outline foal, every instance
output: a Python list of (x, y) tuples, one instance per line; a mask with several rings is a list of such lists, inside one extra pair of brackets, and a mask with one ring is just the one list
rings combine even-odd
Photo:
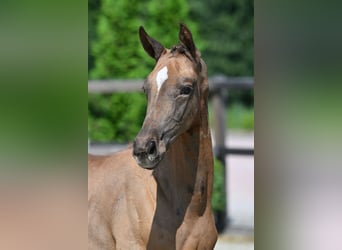
[(208, 125), (208, 109), (207, 105), (208, 85), (206, 66), (195, 46), (191, 33), (185, 25), (181, 24), (179, 33), (180, 45), (167, 49), (150, 37), (141, 26), (139, 32), (141, 42), (146, 52), (156, 60), (156, 65), (145, 81), (143, 88), (148, 100), (147, 112), (143, 125), (132, 146), (126, 150), (104, 157), (89, 156), (88, 169), (88, 227), (89, 249), (154, 249), (158, 250), (177, 249), (213, 249), (217, 239), (217, 234), (211, 207), (211, 200), (213, 176), (213, 158), (210, 131)]

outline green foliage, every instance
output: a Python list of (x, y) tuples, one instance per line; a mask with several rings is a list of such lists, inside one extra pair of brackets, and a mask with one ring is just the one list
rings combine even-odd
[(224, 180), (224, 167), (222, 163), (218, 160), (215, 157), (214, 162), (214, 180), (213, 187), (212, 202), (212, 206), (214, 211), (224, 211), (225, 207)]
[(143, 57), (143, 52), (139, 43), (137, 30), (141, 23), (139, 19), (139, 13), (141, 13), (141, 1), (137, 0), (133, 0), (129, 1), (125, 0), (102, 0), (96, 27), (96, 31), (97, 39), (91, 43), (91, 52), (94, 58), (94, 67), (90, 71), (90, 77), (98, 79), (109, 78), (132, 78), (143, 77), (147, 70), (146, 64), (140, 62)]
[(189, 0), (191, 8), (190, 13), (191, 18), (198, 24), (199, 30), (201, 37), (200, 39), (204, 41), (205, 47), (201, 53), (208, 66), (208, 71), (209, 75), (218, 74), (224, 74), (230, 76), (240, 76), (253, 75), (253, 17), (254, 13), (252, 0), (215, 0), (217, 1), (207, 0), (200, 1), (194, 0)]
[(89, 130), (88, 132), (91, 139), (101, 142), (113, 141), (122, 142), (131, 141), (138, 132), (139, 131), (144, 119), (146, 107), (146, 97), (141, 93), (120, 93), (112, 95), (101, 95), (95, 94), (89, 95), (88, 106), (89, 113), (88, 124)]
[(94, 64), (94, 58), (91, 52), (91, 48), (90, 44), (97, 38), (96, 33), (96, 28), (99, 12), (100, 4), (100, 0), (88, 0), (88, 70), (93, 68)]
[(138, 30), (139, 26), (143, 25), (151, 36), (160, 41), (164, 46), (169, 47), (177, 42), (179, 22), (185, 22), (193, 31), (196, 35), (196, 26), (188, 20), (188, 6), (187, 2), (182, 0), (152, 1), (147, 2), (138, 0), (101, 0), (100, 8), (97, 13), (97, 19), (93, 17), (93, 24), (96, 28), (96, 36), (93, 33), (90, 52), (94, 62), (93, 68), (90, 68), (90, 77), (95, 79), (112, 78), (140, 78), (145, 77), (151, 70), (155, 62), (146, 55), (140, 43), (138, 35)]
[(170, 0), (166, 1), (149, 1), (147, 5), (147, 10), (148, 16), (145, 20), (144, 24), (146, 27), (149, 34), (153, 37), (157, 38), (165, 47), (169, 48), (173, 45), (178, 44), (178, 37), (179, 27), (178, 29), (180, 23), (185, 23), (192, 33), (195, 41), (196, 47), (201, 50), (203, 48), (203, 44), (199, 38), (197, 25), (190, 19), (188, 17), (189, 9), (189, 5), (187, 1), (183, 0)]

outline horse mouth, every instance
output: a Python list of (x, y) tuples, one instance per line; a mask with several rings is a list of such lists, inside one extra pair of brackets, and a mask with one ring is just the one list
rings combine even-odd
[(154, 156), (148, 155), (145, 157), (140, 157), (134, 156), (134, 158), (139, 166), (145, 169), (149, 169), (150, 170), (154, 169), (159, 165), (157, 164), (161, 161), (161, 157), (157, 155), (158, 156)]

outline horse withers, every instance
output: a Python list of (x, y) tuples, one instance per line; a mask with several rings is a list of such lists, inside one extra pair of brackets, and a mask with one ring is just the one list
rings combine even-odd
[(132, 146), (125, 150), (108, 156), (89, 156), (88, 165), (88, 227), (89, 249), (154, 249), (158, 250), (177, 249), (213, 249), (217, 239), (217, 235), (211, 205), (211, 199), (213, 179), (213, 157), (210, 130), (208, 126), (208, 83), (206, 66), (194, 44), (191, 32), (185, 25), (181, 24), (179, 34), (180, 44), (167, 49), (146, 33), (142, 26), (139, 31), (140, 39), (146, 52), (156, 60), (156, 65), (145, 81), (143, 88), (148, 101), (147, 112), (143, 125)]

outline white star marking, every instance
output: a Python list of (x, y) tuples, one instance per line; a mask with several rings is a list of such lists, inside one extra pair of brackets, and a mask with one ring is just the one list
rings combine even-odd
[(163, 84), (168, 78), (168, 71), (167, 66), (165, 66), (157, 73), (156, 82), (157, 80), (158, 91), (158, 93)]

